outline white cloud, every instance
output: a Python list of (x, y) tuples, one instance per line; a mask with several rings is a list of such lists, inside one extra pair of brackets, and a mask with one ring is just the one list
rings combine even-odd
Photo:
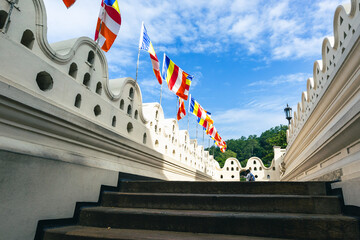
[[(274, 60), (283, 59), (294, 59), (318, 55), (324, 33), (331, 33), (332, 29), (331, 23), (332, 19), (328, 17), (342, 0), (323, 0), (316, 3), (310, 8), (301, 1), (251, 0), (253, 1), (239, 0), (228, 1), (222, 0), (174, 1), (170, 2), (155, 0), (150, 2), (138, 0), (127, 1), (119, 1), (122, 18), (122, 25), (118, 36), (115, 45), (132, 49), (131, 59), (136, 59), (136, 48), (140, 31), (141, 21), (145, 22), (156, 51), (166, 50), (173, 53), (181, 52), (214, 53), (226, 51), (233, 46), (239, 49), (238, 53), (243, 55), (245, 47), (247, 54), (256, 55), (270, 53), (270, 57)], [(94, 31), (99, 9), (99, 3), (95, 1), (77, 1), (74, 6), (67, 10), (60, 1), (45, 0), (49, 18), (49, 36), (50, 42), (83, 36), (93, 37)], [(309, 9), (298, 12), (301, 7)], [(61, 18), (61, 24), (57, 23)]]
[(252, 1), (246, 0), (237, 0), (233, 1), (230, 8), (233, 13), (237, 13), (237, 14), (245, 12), (250, 12), (256, 10), (260, 1), (258, 0), (250, 0)]
[(277, 76), (272, 78), (268, 80), (263, 80), (250, 83), (250, 84), (247, 85), (251, 87), (256, 86), (275, 86), (283, 84), (299, 83), (300, 82), (306, 83), (307, 79), (313, 75), (309, 73), (294, 73), (296, 74), (283, 75)]
[(73, 6), (68, 10), (61, 1), (44, 0), (45, 5), (47, 14), (48, 36), (49, 42), (55, 42), (69, 39), (78, 37), (87, 36), (93, 39), (95, 32), (95, 28), (100, 8), (98, 3), (93, 1), (79, 1)]
[(241, 136), (248, 136), (254, 134), (260, 135), (264, 131), (272, 127), (276, 126), (280, 124), (285, 124), (286, 120), (278, 111), (282, 112), (282, 108), (278, 109), (274, 109), (271, 111), (260, 111), (256, 108), (235, 108), (220, 112), (215, 112), (213, 115), (215, 125), (220, 135), (223, 139), (227, 139), (238, 138)]

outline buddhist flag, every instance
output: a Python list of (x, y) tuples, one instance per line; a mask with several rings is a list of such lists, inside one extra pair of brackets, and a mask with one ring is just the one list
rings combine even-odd
[(221, 138), (219, 135), (220, 140), (218, 141), (213, 138), (215, 140), (215, 144), (220, 148), (220, 151), (224, 153), (226, 151), (227, 147), (227, 145), (225, 141), (221, 139)]
[(212, 125), (207, 129), (206, 134), (209, 135), (213, 140), (215, 137), (215, 133), (216, 135), (217, 131), (214, 125)]
[(63, 0), (63, 1), (67, 8), (71, 7), (75, 2), (77, 0)]
[(179, 108), (177, 114), (177, 120), (181, 120), (186, 114), (185, 106), (184, 101), (183, 99), (179, 97), (178, 100), (179, 98)]
[(157, 57), (154, 49), (150, 39), (148, 35), (147, 31), (144, 25), (144, 23), (142, 23), (142, 27), (141, 34), (140, 38), (139, 49), (146, 51), (150, 54), (150, 58), (151, 60), (154, 73), (160, 85), (161, 83), (162, 85), (162, 79), (160, 71), (160, 66), (159, 61)]
[(98, 42), (102, 50), (106, 52), (110, 49), (118, 34), (121, 24), (121, 17), (119, 8), (117, 0), (102, 0), (101, 7), (97, 23), (95, 35), (95, 41), (99, 41)]
[(203, 109), (206, 114), (206, 115), (205, 119), (202, 118), (198, 118), (198, 123), (203, 126), (204, 130), (206, 131), (212, 126), (213, 126), (214, 121), (211, 118), (211, 113)]
[(174, 62), (169, 59), (169, 57), (164, 54), (162, 73), (162, 76), (167, 82), (169, 89), (182, 99), (187, 100), (189, 94), (189, 90), (193, 76), (192, 76), (185, 72), (176, 65), (175, 66)]
[(189, 112), (194, 114), (194, 115), (198, 117), (198, 123), (206, 129), (215, 122), (209, 117), (207, 113), (196, 100), (192, 97), (191, 97), (190, 101), (190, 105)]
[(222, 140), (221, 142), (216, 142), (216, 145), (218, 145), (220, 149), (220, 151), (224, 153), (226, 151), (227, 147), (226, 142)]

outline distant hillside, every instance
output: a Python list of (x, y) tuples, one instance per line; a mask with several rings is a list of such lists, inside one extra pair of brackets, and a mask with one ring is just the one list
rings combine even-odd
[(274, 156), (273, 150), (273, 146), (279, 146), (284, 149), (287, 145), (286, 140), (286, 131), (288, 127), (285, 125), (281, 125), (272, 128), (262, 133), (259, 137), (255, 135), (251, 135), (247, 138), (243, 136), (238, 139), (231, 139), (226, 141), (227, 145), (227, 149), (225, 153), (221, 153), (219, 148), (210, 147), (210, 149), (206, 149), (212, 154), (219, 163), (222, 168), (227, 158), (234, 157), (238, 159), (243, 167), (245, 167), (248, 159), (253, 156), (258, 157), (264, 162), (265, 166), (269, 166)]

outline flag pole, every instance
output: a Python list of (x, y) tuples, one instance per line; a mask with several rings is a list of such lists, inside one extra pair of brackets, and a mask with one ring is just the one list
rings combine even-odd
[[(164, 76), (164, 71), (165, 57), (166, 55), (164, 51), (163, 60), (162, 72), (161, 75), (162, 73), (162, 78), (164, 78), (165, 75)], [(161, 107), (162, 93), (163, 83), (162, 85), (161, 83), (160, 96), (160, 105)], [(164, 80), (166, 79), (164, 79), (162, 79)]]
[(214, 152), (215, 150), (215, 142), (213, 142), (213, 154), (215, 160)]
[(187, 127), (188, 134), (189, 132), (189, 119), (190, 111), (191, 97), (191, 93), (189, 96), (188, 102), (189, 100), (188, 111), (188, 118), (187, 116), (188, 124), (188, 129)]
[(196, 124), (196, 139), (198, 142), (198, 124)]
[(141, 30), (139, 42), (138, 52), (137, 63), (136, 72), (136, 76), (135, 83), (137, 83), (138, 73), (139, 64), (140, 50), (142, 42), (143, 34), (144, 23), (142, 20)]
[[(179, 109), (179, 96), (177, 96), (177, 97), (176, 101), (177, 99), (176, 104), (176, 112), (175, 110), (176, 116), (176, 120), (177, 118), (177, 113)], [(177, 121), (178, 123), (178, 120)]]
[(95, 42), (95, 54), (94, 58), (93, 63), (90, 68), (91, 68), (91, 75), (95, 69), (94, 70), (93, 65), (95, 65), (96, 58), (98, 51), (98, 46), (100, 49), (100, 53), (101, 51), (101, 47), (99, 46), (99, 42), (101, 31), (102, 26), (105, 13), (105, 4), (106, 3), (102, 2), (103, 6), (102, 7), (102, 12), (100, 22), (98, 37), (96, 41)]
[(161, 107), (162, 94), (162, 85), (164, 84), (161, 84), (160, 93), (160, 105)]
[(203, 129), (203, 146), (205, 146), (204, 140), (205, 132)]
[(138, 73), (139, 63), (140, 49), (140, 47), (138, 51), (137, 63), (136, 72), (136, 76), (135, 83), (137, 83)]

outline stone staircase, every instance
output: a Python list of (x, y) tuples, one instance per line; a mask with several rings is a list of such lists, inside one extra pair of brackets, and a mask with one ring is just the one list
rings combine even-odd
[(121, 181), (120, 192), (103, 192), (99, 207), (83, 207), (79, 213), (77, 225), (45, 229), (43, 240), (65, 240), (126, 239), (228, 239), (265, 239), (269, 238), (306, 239), (359, 239), (359, 224), (356, 218), (342, 215), (340, 198), (336, 196), (328, 196), (327, 191), (327, 184), (323, 182), (170, 182), (148, 181)]

